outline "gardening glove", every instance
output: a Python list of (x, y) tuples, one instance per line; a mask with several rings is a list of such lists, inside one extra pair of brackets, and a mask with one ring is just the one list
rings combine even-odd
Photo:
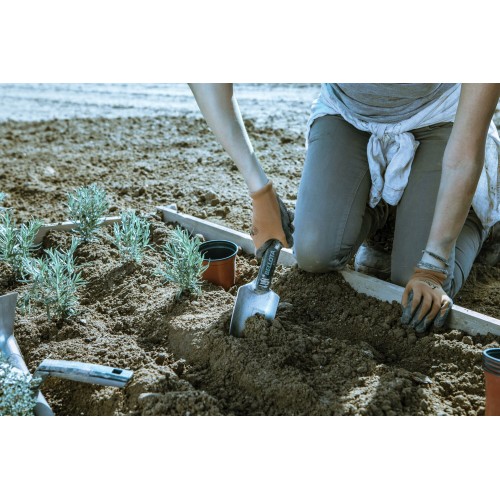
[(405, 288), (402, 299), (403, 311), (401, 321), (402, 325), (409, 325), (419, 333), (423, 333), (433, 324), (437, 327), (443, 327), (448, 315), (452, 308), (453, 302), (444, 290), (442, 286), (446, 278), (445, 273), (425, 269), (415, 268), (414, 274), (410, 279)]
[(287, 209), (276, 193), (271, 181), (269, 181), (263, 188), (251, 194), (253, 211), (251, 235), (255, 246), (255, 253), (258, 259), (262, 258), (263, 254), (271, 244), (273, 240), (279, 240), (285, 248), (289, 248), (293, 246), (293, 238), (292, 234), (294, 229), (293, 222), (294, 214)]

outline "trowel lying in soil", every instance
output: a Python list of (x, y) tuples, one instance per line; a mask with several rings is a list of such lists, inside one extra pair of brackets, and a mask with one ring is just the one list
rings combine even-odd
[(45, 359), (38, 367), (33, 376), (41, 379), (40, 385), (50, 376), (80, 382), (107, 386), (124, 387), (134, 375), (132, 371), (100, 365), (72, 361)]
[(262, 314), (266, 319), (271, 320), (275, 317), (279, 301), (279, 296), (270, 289), (273, 276), (281, 249), (282, 245), (278, 240), (274, 240), (270, 247), (265, 252), (260, 266), (258, 275), (256, 279), (250, 283), (242, 286), (238, 290), (236, 300), (231, 319), (230, 328), (230, 335), (238, 337), (242, 336), (246, 320), (250, 317), (256, 314)]
[[(38, 389), (49, 376), (67, 379), (74, 381), (109, 386), (124, 387), (132, 377), (133, 371), (99, 365), (72, 361), (45, 359), (37, 368), (33, 377), (41, 380), (35, 389), (37, 393), (37, 401), (34, 411), (35, 415), (42, 416), (54, 416), (53, 412), (42, 394)], [(0, 297), (0, 351), (14, 368), (25, 374), (30, 374), (13, 333), (15, 318), (15, 311), (17, 300), (17, 293), (12, 293)]]

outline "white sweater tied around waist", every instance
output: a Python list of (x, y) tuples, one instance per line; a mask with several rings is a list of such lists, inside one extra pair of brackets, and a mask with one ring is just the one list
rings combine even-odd
[[(315, 119), (328, 115), (340, 115), (357, 129), (371, 133), (367, 148), (367, 155), (372, 183), (369, 200), (370, 207), (375, 207), (381, 199), (392, 205), (398, 204), (407, 185), (413, 160), (419, 143), (410, 131), (443, 122), (454, 122), (459, 100), (461, 85), (457, 84), (410, 118), (397, 123), (378, 123), (361, 120), (354, 116), (345, 105), (335, 97), (329, 84), (322, 84), (320, 96), (313, 102), (311, 115), (308, 121), (306, 138)], [(486, 229), (500, 220), (499, 196), (500, 192), (498, 169), (499, 163), (500, 141), (495, 125), (491, 122), (486, 143), (485, 161), (472, 203), (473, 208)]]

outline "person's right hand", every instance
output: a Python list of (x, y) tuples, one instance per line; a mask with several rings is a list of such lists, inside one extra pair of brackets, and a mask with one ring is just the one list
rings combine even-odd
[(293, 238), (292, 234), (294, 230), (293, 221), (294, 216), (293, 212), (288, 210), (276, 193), (271, 181), (269, 181), (263, 188), (251, 194), (253, 211), (251, 235), (255, 246), (255, 252), (258, 259), (262, 258), (263, 254), (271, 244), (273, 240), (279, 240), (285, 248), (291, 248), (293, 245)]

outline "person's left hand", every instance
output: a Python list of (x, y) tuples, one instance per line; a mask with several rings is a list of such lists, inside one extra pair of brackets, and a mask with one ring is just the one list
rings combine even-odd
[(409, 325), (419, 333), (423, 333), (433, 324), (437, 327), (443, 327), (454, 302), (447, 294), (442, 287), (446, 277), (445, 273), (424, 269), (416, 268), (414, 273), (407, 284), (404, 291), (402, 299), (403, 313), (400, 321), (404, 325)]

